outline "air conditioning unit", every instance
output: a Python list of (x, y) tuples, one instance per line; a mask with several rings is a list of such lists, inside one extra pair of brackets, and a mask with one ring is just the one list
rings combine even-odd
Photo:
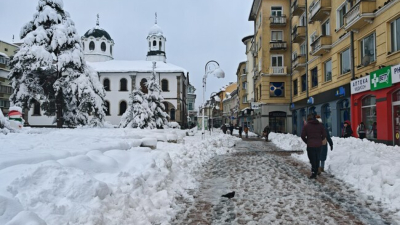
[(363, 57), (362, 60), (362, 65), (365, 66), (369, 65), (370, 63), (370, 56), (367, 55)]

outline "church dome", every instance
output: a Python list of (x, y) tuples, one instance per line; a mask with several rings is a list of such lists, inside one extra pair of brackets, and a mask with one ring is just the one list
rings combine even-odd
[(148, 35), (150, 36), (155, 35), (163, 35), (163, 32), (160, 27), (156, 24), (154, 24), (151, 28)]
[(112, 39), (110, 35), (103, 29), (98, 27), (96, 27), (94, 28), (89, 30), (84, 34), (84, 38), (85, 37), (87, 38), (92, 36), (96, 38), (100, 38), (104, 36), (106, 39), (112, 41)]

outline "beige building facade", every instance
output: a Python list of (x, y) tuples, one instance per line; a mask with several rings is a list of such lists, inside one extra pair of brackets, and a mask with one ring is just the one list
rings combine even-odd
[(5, 42), (0, 40), (0, 109), (4, 115), (7, 115), (9, 111), (10, 103), (9, 98), (13, 91), (10, 82), (7, 78), (10, 71), (10, 67), (9, 65), (10, 61), (15, 54), (15, 53), (19, 48), (18, 46), (10, 43)]

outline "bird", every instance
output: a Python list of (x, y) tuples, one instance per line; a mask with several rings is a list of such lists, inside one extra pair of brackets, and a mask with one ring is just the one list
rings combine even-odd
[(229, 198), (230, 199), (234, 197), (235, 195), (235, 191), (234, 191), (232, 192), (231, 192), (221, 196), (222, 197)]

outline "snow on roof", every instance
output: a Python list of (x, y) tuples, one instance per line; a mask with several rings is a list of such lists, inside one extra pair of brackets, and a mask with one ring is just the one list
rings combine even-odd
[(218, 97), (220, 96), (215, 95), (214, 97), (213, 95), (214, 100), (218, 102), (220, 102), (222, 100)]
[(8, 55), (7, 55), (4, 53), (0, 52), (0, 56), (2, 56), (6, 58), (9, 58)]
[[(112, 60), (108, 61), (102, 62), (87, 62), (87, 64), (93, 68), (98, 72), (152, 72), (152, 61), (139, 60), (135, 61)], [(182, 68), (169, 63), (166, 63), (161, 61), (157, 61), (155, 72), (181, 72), (186, 75), (188, 71)]]
[(156, 35), (157, 36), (162, 36), (163, 34), (163, 32), (161, 28), (156, 24), (154, 24), (151, 28), (149, 32), (148, 36)]

